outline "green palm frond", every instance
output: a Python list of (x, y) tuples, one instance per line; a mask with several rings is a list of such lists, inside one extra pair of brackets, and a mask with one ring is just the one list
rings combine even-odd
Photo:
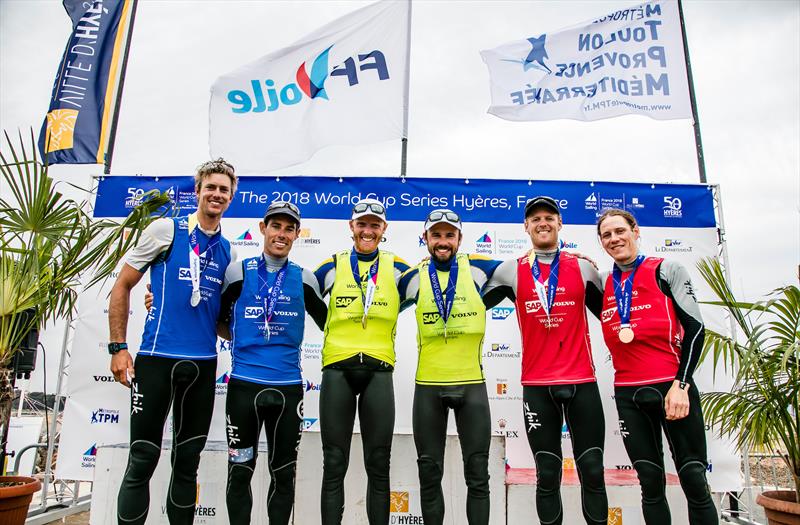
[(29, 329), (42, 326), (45, 321), (57, 318), (70, 318), (75, 311), (78, 294), (89, 275), (88, 287), (109, 277), (125, 253), (139, 237), (141, 230), (155, 218), (169, 199), (155, 190), (144, 196), (141, 203), (121, 222), (105, 219), (93, 219), (88, 201), (79, 202), (65, 197), (47, 173), (48, 167), (38, 160), (35, 136), (31, 129), (29, 142), (24, 141), (20, 133), (18, 145), (5, 133), (7, 151), (0, 151), (0, 181), (8, 190), (0, 200), (0, 347), (0, 366), (5, 365)]
[(766, 300), (752, 303), (737, 301), (728, 284), (719, 261), (715, 259), (704, 259), (697, 264), (701, 274), (718, 299), (706, 303), (724, 308), (736, 324), (741, 336), (736, 338), (707, 329), (702, 360), (712, 356), (715, 369), (721, 362), (727, 370), (734, 370), (734, 385), (731, 392), (711, 392), (703, 395), (703, 407), (706, 418), (719, 433), (733, 437), (739, 447), (776, 453), (784, 460), (794, 477), (797, 493), (800, 498), (800, 369), (800, 289), (795, 285), (774, 290)]

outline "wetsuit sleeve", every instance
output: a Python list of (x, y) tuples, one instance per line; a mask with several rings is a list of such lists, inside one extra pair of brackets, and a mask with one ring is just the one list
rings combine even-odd
[(233, 307), (240, 296), (243, 286), (243, 270), (241, 261), (234, 261), (229, 264), (226, 270), (221, 295), (221, 302), (217, 322), (219, 324), (229, 325), (233, 315)]
[(398, 284), (398, 289), (400, 297), (400, 311), (402, 311), (416, 303), (418, 299), (419, 291), (419, 267), (414, 267), (403, 273)]
[(676, 380), (688, 382), (692, 377), (702, 351), (704, 340), (704, 326), (690, 276), (685, 267), (674, 261), (663, 261), (658, 269), (657, 274), (659, 287), (663, 293), (672, 299), (680, 323), (684, 332), (681, 344), (681, 355)]
[(585, 304), (588, 309), (596, 318), (600, 319), (601, 309), (602, 311), (603, 287), (599, 273), (592, 263), (579, 257), (578, 261), (580, 270), (585, 286)]
[(517, 261), (513, 259), (502, 262), (496, 267), (481, 292), (486, 309), (498, 305), (502, 300), (507, 298), (513, 302), (516, 300), (517, 277)]
[(500, 265), (501, 261), (491, 259), (482, 255), (470, 254), (469, 257), (470, 268), (473, 281), (479, 293), (485, 288), (489, 280)]
[(168, 250), (172, 243), (174, 236), (174, 230), (173, 221), (168, 218), (159, 218), (151, 223), (143, 230), (139, 240), (135, 247), (126, 255), (125, 262), (133, 268), (142, 273), (144, 273), (148, 268), (160, 255)]
[(329, 293), (331, 288), (332, 288), (335, 277), (335, 258), (331, 256), (331, 258), (324, 260), (313, 273), (317, 281), (321, 297), (323, 297)]
[(327, 317), (327, 306), (324, 301), (321, 293), (319, 289), (318, 279), (314, 273), (304, 268), (302, 274), (304, 297), (304, 302), (306, 311), (320, 330), (324, 330)]
[(400, 280), (403, 274), (411, 268), (407, 262), (403, 259), (395, 255), (394, 260), (394, 271), (395, 281), (399, 288)]

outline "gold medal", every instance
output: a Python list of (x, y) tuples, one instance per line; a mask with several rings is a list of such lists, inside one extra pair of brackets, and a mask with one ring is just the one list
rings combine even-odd
[(365, 313), (362, 317), (361, 324), (363, 329), (366, 329), (367, 325), (367, 316)]
[(622, 327), (618, 333), (618, 338), (622, 343), (627, 344), (634, 340), (634, 331), (628, 326)]

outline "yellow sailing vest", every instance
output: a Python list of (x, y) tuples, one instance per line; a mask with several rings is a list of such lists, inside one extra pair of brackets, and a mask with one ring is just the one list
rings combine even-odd
[(331, 290), (322, 353), (323, 367), (362, 353), (385, 362), (393, 366), (395, 362), (394, 344), (399, 307), (399, 295), (395, 278), (394, 253), (379, 251), (379, 263), (375, 293), (368, 314), (366, 328), (362, 327), (362, 320), (364, 309), (362, 293), (366, 293), (366, 281), (372, 262), (359, 262), (359, 273), (362, 282), (356, 284), (350, 264), (350, 250), (335, 254), (335, 279)]
[[(426, 261), (418, 265), (419, 275), (419, 292), (416, 309), (418, 332), (418, 365), (416, 375), (416, 383), (430, 385), (465, 384), (484, 383), (484, 377), (481, 363), (482, 349), (486, 322), (484, 305), (473, 281), (468, 254), (457, 254), (458, 268), (458, 277), (454, 301), (447, 323), (447, 339), (445, 339), (445, 325), (439, 313), (434, 299), (428, 267), (431, 262)], [(449, 278), (449, 272), (437, 272), (442, 292), (446, 290)]]

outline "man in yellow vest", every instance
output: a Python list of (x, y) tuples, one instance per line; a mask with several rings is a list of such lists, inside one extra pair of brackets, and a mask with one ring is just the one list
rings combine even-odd
[(480, 291), (500, 263), (484, 257), (457, 253), (462, 239), (460, 217), (451, 210), (439, 209), (430, 212), (426, 220), (423, 236), (431, 257), (403, 275), (400, 284), (400, 295), (406, 298), (402, 306), (415, 301), (419, 352), (413, 408), (413, 432), (417, 451), (423, 521), (428, 525), (441, 525), (444, 519), (444, 499), (441, 486), (448, 415), (453, 408), (462, 453), (467, 491), (467, 517), (470, 525), (486, 525), (489, 519), (489, 487), (488, 460), (491, 432), (490, 412), (481, 360), (485, 325), (485, 310)]
[(394, 398), (392, 373), (395, 361), (394, 345), (397, 319), (401, 303), (398, 288), (399, 277), (410, 267), (401, 258), (378, 248), (387, 227), (385, 205), (374, 199), (362, 199), (353, 206), (350, 224), (354, 242), (353, 248), (338, 253), (322, 263), (315, 272), (322, 294), (330, 294), (322, 354), (323, 373), (319, 407), (323, 458), (323, 479), (321, 495), (321, 516), (323, 525), (341, 524), (344, 502), (344, 480), (348, 465), (355, 414), (358, 409), (366, 472), (368, 478), (366, 508), (370, 525), (386, 525), (389, 521), (390, 486), (389, 481), (390, 452), (394, 427)]

